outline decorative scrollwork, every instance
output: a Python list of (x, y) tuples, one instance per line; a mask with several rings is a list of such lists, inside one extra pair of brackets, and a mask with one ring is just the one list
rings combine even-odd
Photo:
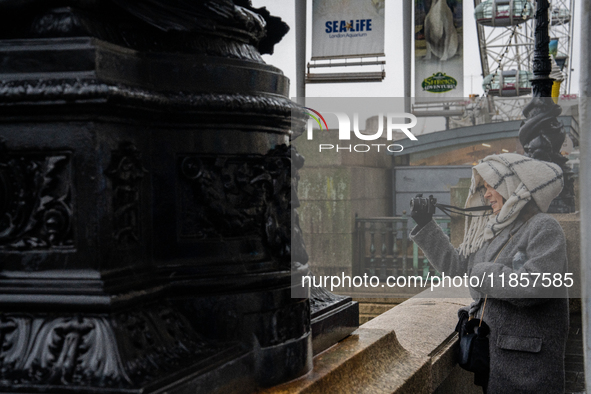
[(11, 250), (29, 250), (38, 251), (54, 249), (66, 249), (74, 247), (74, 232), (72, 224), (73, 214), (73, 205), (71, 193), (71, 153), (67, 152), (42, 153), (22, 151), (9, 151), (4, 143), (0, 141), (0, 249)]
[(39, 386), (46, 385), (87, 388), (109, 387), (126, 389), (143, 387), (174, 372), (215, 354), (220, 347), (204, 340), (194, 331), (184, 316), (168, 305), (153, 305), (141, 309), (115, 315), (86, 316), (74, 315), (39, 315), (3, 313), (0, 317), (0, 390), (16, 385)]

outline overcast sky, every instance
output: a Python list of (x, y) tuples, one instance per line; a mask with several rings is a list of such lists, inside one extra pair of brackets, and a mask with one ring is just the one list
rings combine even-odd
[[(385, 18), (386, 34), (385, 32), (386, 77), (382, 82), (366, 83), (310, 84), (306, 86), (306, 97), (403, 97), (402, 18), (402, 0), (386, 0)], [(290, 97), (295, 96), (295, 11), (294, 0), (252, 0), (253, 6), (258, 7), (266, 6), (273, 15), (281, 17), (290, 27), (289, 33), (276, 45), (274, 54), (263, 56), (266, 62), (280, 68), (291, 81)], [(479, 94), (483, 93), (480, 61), (476, 30), (476, 23), (473, 15), (474, 9), (472, 0), (464, 0), (464, 76), (465, 96), (471, 93)], [(571, 88), (571, 93), (579, 93), (578, 78), (580, 38), (575, 34), (571, 66), (574, 70), (572, 75)], [(311, 53), (311, 8), (312, 0), (296, 0), (308, 2), (307, 63)], [(581, 5), (583, 0), (575, 0), (575, 33), (580, 30)]]

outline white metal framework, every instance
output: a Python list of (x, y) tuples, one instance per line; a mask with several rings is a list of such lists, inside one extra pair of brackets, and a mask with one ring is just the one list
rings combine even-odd
[[(494, 22), (498, 13), (504, 12), (497, 3), (510, 1), (495, 0), (474, 0), (476, 13), (480, 9), (486, 9), (490, 4), (493, 15), (485, 15), (477, 22), (477, 29), (483, 78), (497, 74), (501, 71), (531, 71), (531, 63), (533, 56), (533, 49), (534, 43), (533, 32), (532, 5), (530, 1), (516, 2), (511, 1), (510, 15), (517, 17), (512, 17), (513, 25), (500, 25)], [(493, 23), (485, 23), (488, 19)]]
[[(510, 74), (526, 75), (532, 72), (532, 65), (534, 46), (534, 13), (536, 0), (474, 0), (480, 54), (485, 95), (475, 106), (482, 110), (486, 107), (492, 121), (514, 120), (523, 118), (521, 111), (531, 93), (531, 89), (527, 89), (523, 82), (516, 85), (502, 75)], [(571, 65), (574, 17), (574, 0), (551, 0), (549, 38), (556, 40), (556, 59), (563, 67), (564, 81), (561, 85), (560, 94), (570, 94)]]

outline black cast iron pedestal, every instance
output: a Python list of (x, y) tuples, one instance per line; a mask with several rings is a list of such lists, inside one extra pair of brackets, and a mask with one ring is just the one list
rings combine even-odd
[[(269, 52), (288, 28), (264, 9), (254, 9), (244, 0), (210, 0), (201, 2), (104, 0), (0, 1), (0, 311), (0, 391), (30, 393), (195, 393), (250, 392), (304, 375), (312, 366), (312, 329), (323, 347), (339, 339), (354, 329), (353, 314), (356, 306), (348, 298), (314, 311), (314, 320), (327, 322), (320, 331), (312, 328), (309, 297), (292, 298), (292, 277), (307, 273), (306, 261), (291, 261), (290, 245), (292, 207), (291, 186), (300, 164), (294, 167), (289, 142), (293, 103), (287, 99), (288, 81), (278, 69), (264, 64), (259, 53)], [(334, 320), (346, 308), (348, 318)]]
[(300, 376), (311, 368), (312, 347), (308, 298), (291, 299), (289, 129), (292, 104), (287, 98), (288, 81), (278, 69), (263, 64), (256, 46), (271, 48), (286, 26), (263, 10), (254, 10), (244, 2), (217, 1), (191, 3), (188, 10), (162, 4), (162, 9), (150, 9), (154, 3), (116, 1), (63, 2), (65, 8), (49, 9), (45, 2), (1, 3), (0, 49), (0, 392), (145, 393), (248, 392)]
[(180, 54), (140, 53), (92, 38), (52, 38), (0, 42), (1, 85), (0, 90), (0, 257), (1, 351), (0, 390), (22, 392), (38, 391), (61, 392), (179, 392), (252, 391), (255, 387), (272, 385), (304, 374), (311, 366), (310, 314), (308, 300), (290, 298), (290, 262), (281, 233), (289, 230), (290, 156), (286, 146), (291, 103), (286, 98), (287, 80), (276, 68), (239, 60)]

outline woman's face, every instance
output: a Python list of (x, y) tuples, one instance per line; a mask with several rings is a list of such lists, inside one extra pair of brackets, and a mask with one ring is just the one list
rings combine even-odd
[(487, 199), (493, 210), (493, 213), (498, 213), (501, 209), (504, 203), (503, 197), (491, 186), (488, 183), (484, 182), (484, 185), (486, 189), (486, 192), (484, 196)]

